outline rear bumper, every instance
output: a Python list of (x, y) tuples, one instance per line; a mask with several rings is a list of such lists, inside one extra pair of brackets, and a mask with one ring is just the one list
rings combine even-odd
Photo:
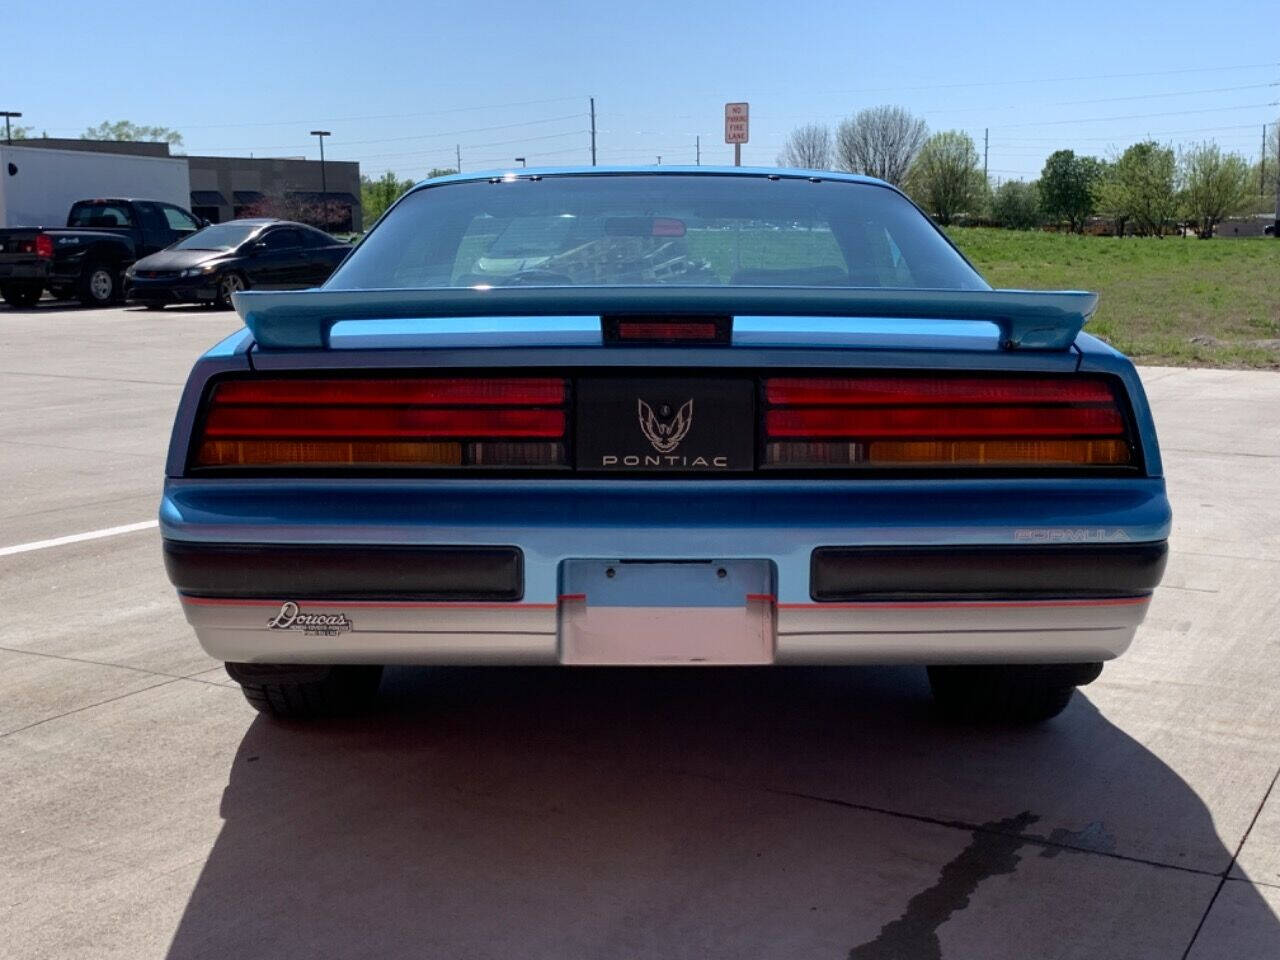
[[(691, 640), (687, 658), (670, 636), (699, 628), (725, 611), (648, 590), (630, 597), (566, 591), (567, 559), (559, 562), (557, 594), (529, 601), (522, 550), (510, 546), (223, 543), (165, 540), (165, 565), (205, 651), (218, 659), (242, 662), (461, 663), (548, 664), (583, 661), (567, 641), (569, 624), (636, 634), (619, 663), (828, 663), (1092, 662), (1116, 657), (1129, 646), (1162, 573), (1167, 549), (1164, 541), (1063, 546), (974, 546), (822, 547), (811, 550), (805, 584), (779, 582), (773, 593), (747, 593), (741, 602), (767, 621), (766, 641), (744, 660), (708, 658)], [(645, 629), (662, 638), (660, 660), (646, 659)], [(797, 567), (781, 556), (765, 561), (779, 578)], [(786, 600), (792, 594), (802, 587), (810, 599)], [(685, 556), (695, 556), (693, 542), (684, 545)]]
[(0, 283), (22, 282), (23, 283), (38, 282), (42, 284), (49, 278), (50, 272), (49, 260), (44, 258), (33, 258), (27, 260), (7, 261), (0, 261)]

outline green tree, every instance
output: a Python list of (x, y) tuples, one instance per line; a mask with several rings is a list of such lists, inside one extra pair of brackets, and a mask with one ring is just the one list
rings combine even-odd
[(992, 195), (990, 210), (992, 219), (1004, 228), (1024, 230), (1032, 229), (1040, 225), (1042, 219), (1037, 183), (1018, 180), (1011, 180), (1003, 183)]
[(393, 171), (387, 171), (376, 181), (363, 174), (361, 178), (361, 198), (365, 225), (372, 224), (396, 199), (413, 186), (414, 180), (400, 180)]
[(1102, 174), (1093, 184), (1093, 194), (1096, 210), (1115, 219), (1117, 236), (1123, 236), (1126, 223), (1132, 221), (1138, 234), (1163, 236), (1165, 229), (1177, 217), (1176, 163), (1173, 149), (1151, 141), (1131, 145), (1112, 163), (1105, 166)]
[(1050, 155), (1043, 168), (1039, 182), (1039, 191), (1042, 209), (1047, 218), (1055, 222), (1068, 221), (1071, 231), (1082, 232), (1086, 220), (1094, 212), (1093, 187), (1104, 170), (1104, 164), (1095, 157), (1076, 156), (1072, 150), (1059, 150)]
[(427, 179), (452, 175), (459, 172), (453, 168), (431, 168), (427, 175)]
[(126, 120), (116, 122), (106, 121), (96, 126), (88, 128), (82, 135), (80, 139), (123, 141), (156, 141), (165, 142), (172, 146), (183, 146), (183, 138), (181, 134), (167, 127), (138, 125)]
[(15, 126), (11, 125), (9, 129), (9, 136), (11, 140), (22, 140), (29, 139), (34, 128), (30, 126)]
[(1243, 207), (1250, 193), (1251, 172), (1248, 163), (1236, 153), (1223, 155), (1216, 144), (1203, 143), (1184, 154), (1181, 160), (1183, 187), (1181, 198), (1184, 210), (1189, 218), (1197, 222), (1199, 236), (1205, 239), (1212, 238), (1214, 224)]
[(965, 133), (958, 131), (945, 131), (934, 135), (925, 142), (912, 164), (906, 180), (908, 194), (943, 225), (949, 225), (956, 214), (973, 209), (982, 199), (984, 184), (977, 153), (973, 140)]

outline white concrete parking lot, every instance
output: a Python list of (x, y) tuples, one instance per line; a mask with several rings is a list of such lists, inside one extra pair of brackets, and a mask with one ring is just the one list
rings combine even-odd
[(199, 310), (63, 310), (46, 304), (31, 312), (0, 311), (0, 956), (18, 958), (370, 957), (671, 958), (1280, 958), (1280, 469), (1280, 375), (1168, 368), (1144, 370), (1162, 436), (1176, 519), (1169, 573), (1134, 647), (1056, 721), (1027, 732), (949, 728), (931, 719), (921, 672), (901, 669), (679, 671), (397, 670), (388, 673), (378, 714), (359, 720), (285, 726), (260, 719), (193, 639), (164, 578), (155, 528), (6, 554), (5, 548), (153, 519), (173, 408), (192, 358), (237, 324), (233, 316)]

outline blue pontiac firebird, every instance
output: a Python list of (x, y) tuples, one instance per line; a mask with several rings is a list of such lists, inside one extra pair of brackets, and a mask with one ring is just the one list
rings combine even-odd
[(383, 664), (689, 665), (915, 663), (926, 665), (938, 706), (951, 716), (1029, 722), (1053, 716), (1130, 643), (1163, 572), (1171, 516), (1149, 407), (1131, 362), (1081, 329), (1097, 305), (1093, 293), (994, 291), (906, 196), (878, 180), (824, 172), (666, 167), (565, 169), (461, 175), (423, 182), (399, 200), (319, 290), (236, 294), (245, 327), (197, 360), (176, 417), (160, 514), (167, 570), (197, 636), (261, 711), (289, 717), (354, 709), (375, 695)]

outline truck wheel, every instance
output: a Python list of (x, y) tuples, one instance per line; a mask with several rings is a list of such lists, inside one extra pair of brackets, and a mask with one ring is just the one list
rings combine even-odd
[(214, 304), (220, 309), (229, 309), (233, 306), (231, 298), (233, 293), (248, 289), (247, 283), (240, 273), (229, 272), (219, 278), (217, 284), (217, 298)]
[(376, 696), (383, 669), (380, 665), (329, 665), (226, 663), (226, 669), (230, 677), (240, 685), (247, 700), (260, 713), (282, 719), (301, 719), (357, 713), (367, 708)]
[(27, 308), (35, 305), (41, 297), (43, 291), (40, 285), (21, 283), (13, 283), (0, 286), (0, 294), (6, 303), (15, 308)]
[(83, 267), (77, 295), (84, 306), (107, 306), (116, 299), (119, 285), (117, 279), (116, 270), (112, 265), (99, 262), (92, 262)]
[(928, 674), (935, 704), (944, 716), (957, 721), (1027, 725), (1045, 721), (1060, 714), (1067, 706), (1077, 686), (1089, 683), (1101, 673), (1102, 663), (998, 665), (957, 665), (929, 666)]

